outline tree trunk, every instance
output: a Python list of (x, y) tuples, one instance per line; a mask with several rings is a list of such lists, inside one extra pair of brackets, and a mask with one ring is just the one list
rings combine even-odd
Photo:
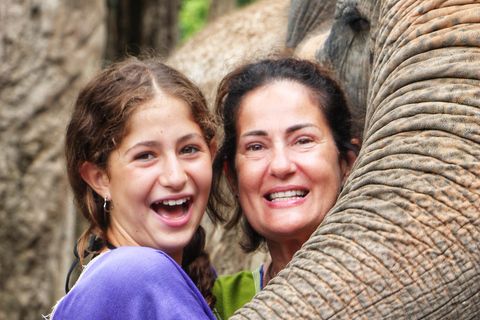
[(105, 41), (105, 5), (103, 1), (89, 0), (81, 1), (59, 0), (28, 1), (2, 0), (0, 7), (0, 37), (2, 41), (0, 45), (0, 219), (0, 319), (40, 319), (42, 314), (48, 314), (55, 301), (64, 294), (62, 290), (67, 270), (72, 259), (71, 251), (74, 243), (73, 227), (75, 222), (75, 214), (66, 181), (63, 155), (63, 137), (66, 123), (76, 92), (99, 67)]
[(179, 37), (178, 16), (180, 5), (179, 0), (145, 0), (141, 1), (133, 0), (107, 0), (108, 6), (108, 35), (106, 55), (106, 60), (115, 60), (123, 56), (127, 53), (133, 55), (137, 55), (143, 52), (154, 52), (159, 55), (166, 56), (175, 48)]
[(208, 14), (208, 21), (212, 21), (219, 17), (227, 14), (235, 10), (236, 4), (236, 0), (211, 0), (209, 9)]

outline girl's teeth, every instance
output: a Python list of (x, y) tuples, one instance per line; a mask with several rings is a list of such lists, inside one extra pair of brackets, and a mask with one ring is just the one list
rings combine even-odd
[(171, 220), (175, 220), (183, 218), (187, 214), (189, 207), (188, 201), (191, 197), (186, 197), (181, 199), (175, 200), (167, 200), (153, 204), (152, 207), (153, 210), (163, 217)]
[(186, 202), (191, 198), (189, 197), (185, 197), (185, 198), (174, 200), (167, 200), (163, 201), (163, 204), (166, 205), (173, 206), (177, 205), (181, 205)]

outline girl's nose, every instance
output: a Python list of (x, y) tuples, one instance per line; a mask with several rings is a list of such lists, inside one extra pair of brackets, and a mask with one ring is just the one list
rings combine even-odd
[(177, 158), (173, 156), (167, 157), (163, 163), (162, 170), (159, 177), (159, 181), (162, 186), (176, 190), (181, 190), (185, 185), (187, 181), (187, 175), (183, 167)]

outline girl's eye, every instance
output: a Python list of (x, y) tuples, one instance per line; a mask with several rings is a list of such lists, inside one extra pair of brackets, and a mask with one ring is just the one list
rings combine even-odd
[(196, 147), (192, 146), (187, 146), (183, 148), (180, 153), (183, 154), (192, 154), (200, 150)]
[(154, 155), (151, 153), (147, 152), (139, 154), (134, 158), (137, 160), (150, 160), (154, 158)]
[(249, 151), (259, 151), (264, 149), (264, 147), (262, 145), (258, 144), (253, 144), (248, 146), (247, 146), (246, 150)]

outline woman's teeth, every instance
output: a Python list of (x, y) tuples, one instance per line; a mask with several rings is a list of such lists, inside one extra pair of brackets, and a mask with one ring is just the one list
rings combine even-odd
[(284, 201), (298, 199), (303, 198), (307, 193), (307, 191), (303, 190), (288, 190), (290, 191), (281, 192), (277, 192), (267, 195), (267, 199), (273, 202), (280, 201)]

